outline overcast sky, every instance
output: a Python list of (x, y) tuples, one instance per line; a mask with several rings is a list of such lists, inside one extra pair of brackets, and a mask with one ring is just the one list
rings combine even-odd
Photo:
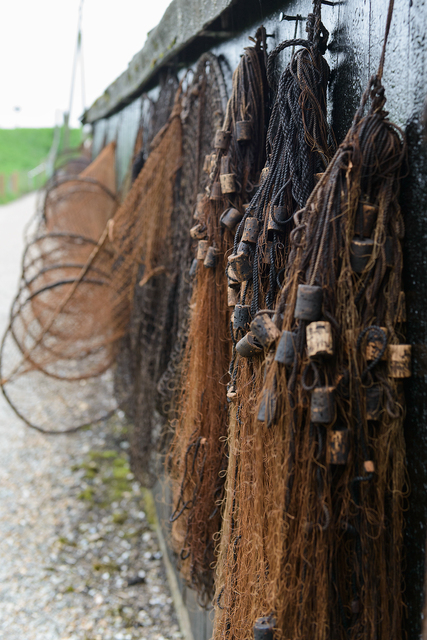
[[(52, 127), (62, 111), (68, 111), (73, 60), (77, 36), (77, 28), (80, 0), (2, 0), (0, 12), (0, 128), (27, 127)], [(160, 20), (170, 0), (84, 0), (82, 19), (82, 38), (86, 99), (86, 106), (90, 106), (112, 81), (125, 70), (132, 57), (142, 48), (147, 34)], [(77, 72), (71, 120), (74, 127), (79, 125), (78, 118), (82, 112), (81, 69), (79, 65)]]

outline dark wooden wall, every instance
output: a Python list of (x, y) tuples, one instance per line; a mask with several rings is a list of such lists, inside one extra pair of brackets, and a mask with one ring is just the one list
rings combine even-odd
[[(424, 561), (427, 515), (427, 281), (427, 9), (424, 0), (396, 0), (385, 65), (384, 81), (390, 118), (405, 131), (408, 141), (408, 168), (402, 184), (401, 202), (406, 222), (405, 259), (405, 280), (408, 310), (408, 341), (414, 345), (414, 374), (407, 384), (408, 411), (405, 427), (409, 474), (411, 489), (406, 518), (406, 597), (408, 609), (407, 629), (409, 640), (416, 640), (420, 634), (423, 591)], [(343, 140), (368, 79), (376, 70), (379, 60), (389, 0), (343, 0), (332, 7), (323, 6), (323, 22), (330, 33), (329, 48), (326, 55), (332, 71), (329, 98), (330, 115), (338, 141)], [(221, 18), (221, 28), (233, 34), (227, 41), (203, 39), (180, 54), (180, 63), (190, 65), (207, 47), (222, 58), (222, 65), (229, 84), (243, 48), (259, 25), (264, 24), (271, 37), (268, 42), (271, 50), (278, 42), (294, 37), (295, 22), (279, 21), (281, 10), (287, 14), (307, 16), (312, 5), (309, 0), (280, 1), (274, 0), (236, 0)], [(123, 177), (128, 164), (136, 130), (139, 108), (136, 101), (118, 114), (94, 123), (95, 143), (98, 151), (104, 139), (117, 137), (119, 147), (118, 162), (119, 178)], [(183, 588), (193, 625), (195, 640), (208, 640), (210, 633), (210, 623), (207, 616), (196, 614), (195, 597)], [(167, 504), (158, 498), (160, 521), (167, 522)], [(305, 37), (305, 22), (298, 22), (297, 37)], [(283, 54), (279, 64), (286, 65), (290, 52)], [(150, 92), (155, 100), (156, 87)], [(157, 488), (157, 497), (163, 493)]]

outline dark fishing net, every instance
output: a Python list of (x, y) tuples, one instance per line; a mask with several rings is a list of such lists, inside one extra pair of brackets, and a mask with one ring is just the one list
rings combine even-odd
[[(255, 46), (246, 49), (234, 74), (232, 92), (221, 129), (215, 135), (216, 151), (207, 156), (205, 168), (210, 173), (207, 194), (199, 200), (195, 214), (196, 222), (190, 234), (198, 240), (196, 281), (191, 302), (191, 314), (180, 387), (181, 396), (175, 423), (175, 434), (168, 460), (173, 489), (174, 509), (172, 517), (172, 535), (174, 547), (179, 554), (181, 571), (190, 586), (197, 590), (200, 603), (204, 606), (210, 602), (213, 588), (213, 565), (215, 558), (215, 540), (220, 528), (221, 518), (220, 504), (223, 494), (226, 453), (225, 443), (228, 418), (227, 395), (228, 364), (230, 356), (229, 339), (229, 308), (227, 304), (227, 285), (224, 279), (226, 254), (233, 246), (233, 236), (230, 227), (243, 217), (243, 205), (248, 202), (258, 182), (263, 160), (266, 120), (265, 31), (262, 27), (257, 34)], [(239, 131), (244, 134), (239, 141)]]
[[(130, 323), (119, 354), (116, 387), (132, 424), (131, 453), (133, 468), (136, 474), (148, 486), (156, 477), (159, 451), (163, 450), (168, 436), (165, 432), (166, 418), (174, 414), (172, 399), (187, 333), (188, 306), (191, 289), (190, 269), (192, 258), (191, 242), (188, 233), (190, 227), (197, 194), (204, 189), (207, 179), (202, 170), (204, 157), (209, 149), (213, 133), (223, 114), (221, 95), (224, 89), (222, 75), (215, 56), (207, 54), (199, 61), (182, 99), (182, 148), (180, 152), (181, 163), (174, 188), (174, 207), (164, 244), (158, 249), (162, 256), (162, 266), (147, 273), (146, 264), (139, 271)], [(170, 82), (160, 93), (159, 100), (164, 110), (170, 107)], [(146, 153), (145, 136), (149, 136), (153, 126), (161, 124), (157, 113), (157, 119), (142, 131), (142, 154)], [(141, 163), (141, 154), (137, 152), (136, 161)]]
[[(267, 398), (269, 408), (263, 420), (245, 419), (238, 412), (231, 424), (230, 459), (217, 592), (216, 637), (249, 638), (258, 616), (269, 616), (276, 638), (330, 637), (345, 638), (400, 638), (402, 622), (402, 517), (405, 480), (403, 427), (404, 405), (399, 379), (409, 375), (409, 347), (403, 344), (404, 298), (401, 286), (403, 223), (398, 201), (400, 171), (406, 150), (401, 131), (386, 118), (384, 90), (381, 83), (385, 43), (379, 71), (370, 81), (350, 130), (304, 207), (294, 215), (295, 226), (290, 237), (290, 252), (276, 312), (275, 325), (279, 329), (280, 343), (273, 340), (265, 358), (266, 375), (262, 391), (255, 394), (255, 417)], [(281, 339), (289, 340), (290, 350), (280, 352)], [(393, 5), (391, 1), (386, 32), (387, 39)]]

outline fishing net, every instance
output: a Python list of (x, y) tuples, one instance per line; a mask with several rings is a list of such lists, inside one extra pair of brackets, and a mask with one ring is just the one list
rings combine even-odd
[[(208, 54), (203, 56), (186, 80), (188, 86), (182, 97), (182, 146), (179, 157), (181, 163), (175, 186), (173, 212), (168, 222), (160, 223), (161, 232), (165, 234), (159, 245), (161, 264), (153, 264), (150, 270), (145, 262), (139, 270), (129, 328), (121, 346), (116, 388), (132, 424), (130, 452), (134, 471), (146, 486), (152, 484), (158, 470), (158, 453), (164, 450), (168, 438), (166, 417), (173, 417), (173, 396), (187, 334), (187, 323), (191, 285), (190, 269), (192, 258), (191, 240), (188, 233), (198, 192), (202, 191), (208, 179), (202, 171), (204, 155), (209, 149), (213, 133), (224, 111), (222, 96), (225, 86), (216, 56)], [(159, 183), (159, 200), (164, 208), (164, 185)], [(151, 156), (149, 155), (140, 173), (144, 172)], [(140, 154), (136, 153), (134, 167), (140, 160)]]
[[(111, 367), (116, 358), (118, 342), (126, 334), (133, 305), (133, 295), (141, 263), (148, 282), (153, 275), (168, 274), (171, 240), (169, 231), (174, 199), (175, 180), (182, 157), (180, 106), (181, 94), (179, 90), (170, 119), (152, 140), (152, 148), (143, 168), (123, 204), (115, 213), (117, 203), (111, 190), (114, 186), (114, 143), (106, 147), (94, 163), (77, 177), (61, 180), (48, 190), (35, 239), (30, 240), (24, 255), (22, 286), (13, 307), (10, 327), (5, 338), (2, 363), (3, 390), (13, 405), (18, 404), (19, 411), (32, 425), (46, 430), (46, 424), (60, 430), (72, 430), (106, 415), (116, 407)], [(46, 414), (44, 421), (27, 418), (23, 408), (27, 403), (35, 405)], [(26, 375), (30, 375), (36, 397), (21, 397)], [(9, 344), (20, 352), (22, 361), (16, 365), (10, 355)], [(42, 388), (42, 376), (52, 378), (50, 393), (47, 384)], [(66, 390), (62, 395), (58, 388), (58, 379)], [(41, 378), (34, 382), (34, 368)], [(58, 407), (63, 407), (66, 416), (60, 415)]]
[[(237, 543), (241, 536), (235, 521), (239, 508), (240, 464), (245, 465), (244, 473), (248, 473), (252, 466), (247, 464), (244, 451), (252, 448), (255, 434), (246, 429), (252, 422), (257, 396), (263, 381), (264, 367), (259, 355), (263, 353), (262, 345), (249, 329), (259, 310), (273, 310), (281, 282), (288, 253), (294, 213), (304, 205), (315, 183), (315, 174), (324, 170), (332, 153), (333, 139), (326, 122), (326, 93), (329, 69), (322, 55), (326, 47), (327, 33), (320, 20), (320, 5), (315, 15), (308, 16), (308, 40), (293, 40), (282, 43), (269, 55), (267, 69), (271, 89), (276, 93), (267, 133), (267, 161), (262, 173), (261, 185), (248, 205), (235, 235), (232, 254), (229, 258), (227, 272), (229, 285), (234, 286), (235, 279), (240, 283), (231, 325), (232, 351), (228, 397), (231, 401), (228, 438), (229, 458), (227, 481), (230, 488), (225, 507), (218, 575), (221, 597), (228, 598), (229, 594), (225, 589), (234, 589), (234, 584), (224, 586), (222, 572), (230, 562), (229, 557), (223, 558), (226, 549), (233, 559), (233, 567), (237, 567)], [(291, 46), (299, 47), (276, 84), (273, 72), (278, 53)], [(217, 613), (216, 623), (219, 634), (231, 624), (227, 611), (221, 619)], [(250, 481), (252, 489), (257, 481), (255, 472)]]
[(112, 142), (95, 161), (77, 176), (63, 176), (52, 181), (46, 192), (43, 204), (33, 223), (33, 232), (29, 234), (24, 252), (19, 290), (11, 309), (10, 322), (2, 342), (1, 361), (2, 392), (16, 411), (30, 425), (46, 431), (66, 431), (99, 419), (115, 407), (111, 394), (112, 383), (111, 376), (103, 375), (113, 362), (113, 338), (108, 310), (103, 311), (106, 292), (110, 287), (111, 254), (102, 264), (92, 265), (92, 260), (98, 249), (108, 219), (114, 214), (117, 204), (115, 192), (114, 148)]
[(51, 181), (53, 184), (58, 178), (62, 178), (66, 176), (73, 176), (77, 175), (87, 168), (91, 164), (90, 151), (90, 145), (86, 147), (83, 143), (78, 149), (71, 149), (62, 151), (58, 156), (55, 162), (55, 169)]
[(391, 1), (379, 73), (371, 79), (349, 132), (303, 208), (295, 213), (287, 263), (273, 325), (280, 329), (265, 352), (265, 379), (262, 390), (255, 394), (255, 416), (244, 418), (239, 410), (231, 422), (227, 491), (218, 574), (215, 637), (246, 639), (251, 635), (256, 619), (263, 615), (277, 638), (333, 637), (400, 638), (402, 620), (402, 580), (401, 576), (402, 516), (405, 481), (403, 428), (404, 404), (399, 380), (409, 375), (409, 347), (402, 343), (404, 323), (404, 297), (401, 287), (403, 221), (398, 202), (400, 170), (406, 149), (401, 131), (386, 118), (384, 89), (381, 82), (385, 48), (393, 7)]
[(264, 160), (264, 145), (266, 120), (265, 31), (262, 27), (256, 34), (255, 46), (246, 48), (233, 77), (232, 92), (221, 128), (215, 135), (215, 151), (205, 157), (205, 169), (209, 174), (208, 192), (198, 200), (195, 215), (195, 225), (191, 230), (191, 236), (197, 241), (196, 280), (190, 306), (191, 314), (180, 385), (180, 395), (174, 427), (175, 433), (168, 460), (168, 466), (173, 485), (174, 510), (171, 517), (173, 546), (179, 555), (181, 572), (188, 584), (197, 590), (200, 604), (209, 604), (213, 589), (213, 571), (215, 540), (220, 528), (221, 516), (219, 505), (222, 499), (226, 461), (225, 440), (228, 420), (227, 391), (228, 363), (230, 358), (228, 293), (224, 275), (226, 255), (233, 245), (232, 229), (243, 216), (244, 204), (248, 202), (257, 185)]

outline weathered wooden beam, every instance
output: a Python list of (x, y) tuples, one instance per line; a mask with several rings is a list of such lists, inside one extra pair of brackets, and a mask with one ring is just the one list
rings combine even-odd
[(216, 32), (207, 28), (229, 7), (237, 0), (173, 0), (167, 9), (160, 23), (149, 33), (144, 47), (133, 58), (129, 64), (127, 70), (116, 79), (83, 115), (82, 123), (92, 123), (102, 118), (109, 116), (133, 100), (144, 88), (161, 68), (165, 66), (197, 37), (214, 37), (222, 38), (233, 35), (222, 29)]

